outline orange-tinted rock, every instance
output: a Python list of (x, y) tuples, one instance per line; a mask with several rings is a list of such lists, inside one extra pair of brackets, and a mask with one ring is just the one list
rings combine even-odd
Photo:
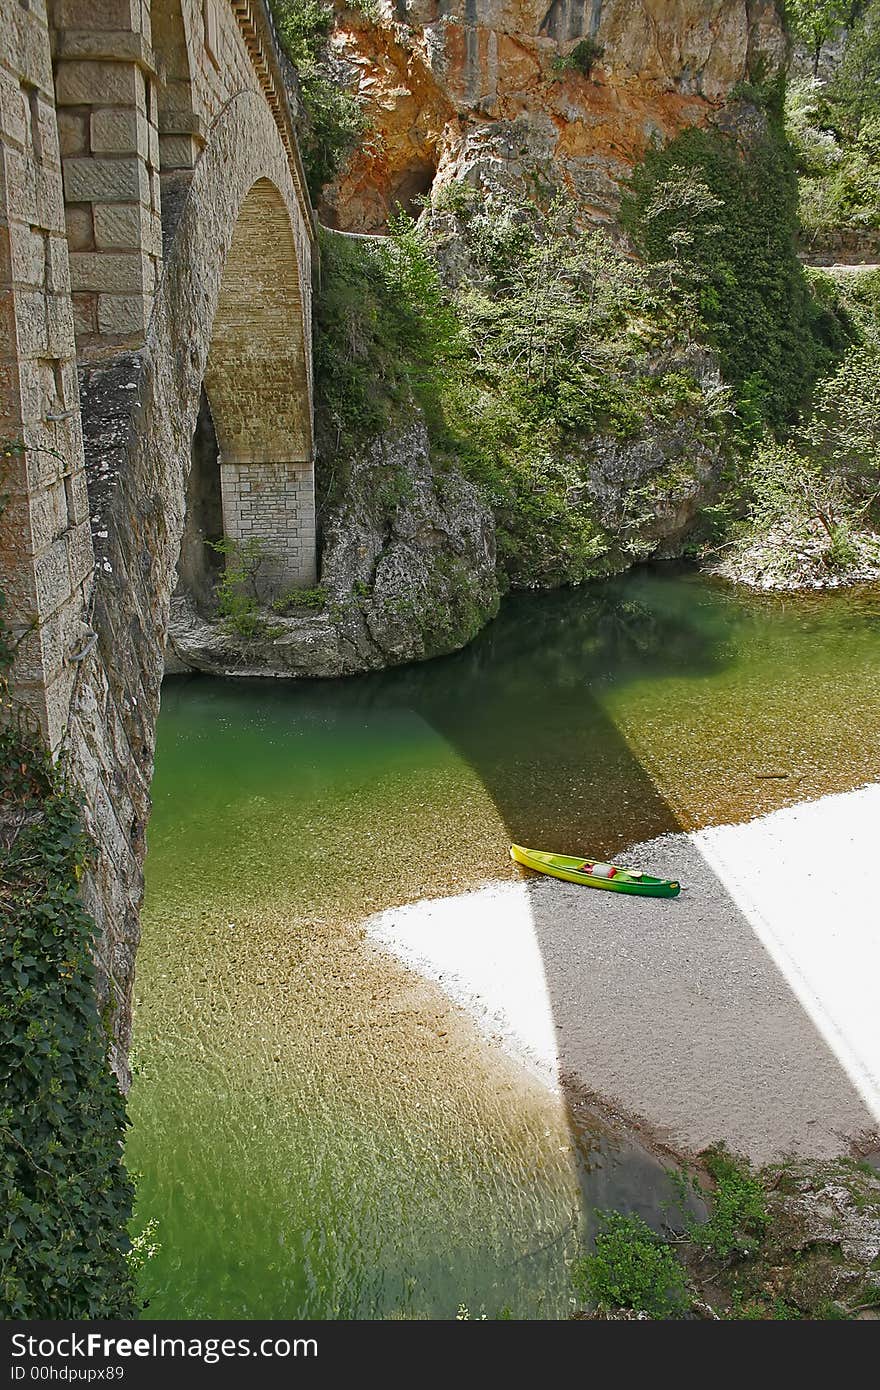
[[(551, 0), (394, 0), (378, 0), (378, 19), (340, 6), (334, 45), (354, 74), (374, 129), (335, 186), (327, 191), (321, 215), (350, 231), (380, 228), (397, 201), (406, 206), (430, 187), (438, 168), (444, 181), (461, 176), (459, 156), (470, 150), (481, 127), (491, 132), (497, 161), (513, 137), (524, 142), (513, 154), (525, 158), (535, 143), (527, 129), (534, 123), (539, 144), (563, 181), (584, 188), (599, 217), (613, 216), (616, 181), (638, 159), (652, 136), (668, 137), (684, 125), (704, 122), (762, 57), (768, 71), (785, 60), (786, 44), (776, 0)], [(588, 73), (553, 66), (586, 38), (602, 49)]]

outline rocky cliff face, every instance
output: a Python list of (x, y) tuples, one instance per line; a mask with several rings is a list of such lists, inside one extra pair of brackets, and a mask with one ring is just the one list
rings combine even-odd
[(356, 231), (380, 229), (397, 202), (406, 206), (435, 183), (474, 175), (474, 150), (491, 145), (500, 157), (516, 161), (526, 131), (539, 138), (560, 175), (597, 221), (613, 218), (619, 182), (654, 136), (667, 137), (685, 125), (704, 123), (737, 84), (760, 67), (771, 70), (786, 60), (786, 41), (776, 0), (551, 0), (473, 0), (377, 0), (372, 12), (339, 6), (334, 44), (342, 69), (363, 100), (374, 131), (335, 186), (326, 191), (322, 215), (329, 224)]
[(207, 620), (197, 609), (191, 593), (180, 592), (173, 601), (167, 667), (170, 673), (194, 670), (224, 674), (335, 677), (445, 654), (466, 644), (497, 612), (500, 596), (496, 567), (495, 530), (491, 513), (474, 488), (453, 469), (438, 470), (433, 467), (425, 425), (417, 414), (407, 423), (364, 446), (351, 460), (343, 499), (327, 512), (322, 558), (320, 607), (290, 617), (267, 612), (260, 632), (246, 639), (215, 619)]

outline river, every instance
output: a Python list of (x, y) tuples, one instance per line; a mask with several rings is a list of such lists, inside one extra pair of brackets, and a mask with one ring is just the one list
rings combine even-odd
[(665, 831), (733, 821), (880, 778), (880, 720), (875, 684), (880, 654), (880, 593), (874, 588), (800, 597), (748, 595), (674, 566), (659, 566), (575, 591), (511, 596), (497, 619), (466, 651), (440, 660), (344, 681), (283, 683), (174, 678), (163, 689), (137, 986), (128, 1164), (139, 1174), (138, 1222), (156, 1219), (159, 1250), (141, 1276), (148, 1317), (334, 1318), (453, 1317), (462, 1303), (472, 1316), (565, 1317), (573, 1306), (569, 1272), (600, 1206), (620, 1206), (657, 1217), (673, 1194), (661, 1163), (570, 1098), (554, 1096), (483, 1039), (442, 994), (363, 942), (357, 923), (388, 905), (453, 893), (517, 873), (506, 856), (509, 840), (607, 856)]

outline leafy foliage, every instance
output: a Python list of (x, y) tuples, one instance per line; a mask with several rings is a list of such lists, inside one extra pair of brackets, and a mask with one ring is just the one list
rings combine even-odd
[[(651, 356), (676, 333), (665, 303), (642, 269), (600, 233), (580, 230), (571, 200), (557, 195), (544, 204), (527, 197), (499, 202), (461, 184), (441, 193), (420, 224), (400, 216), (388, 240), (358, 241), (332, 235), (325, 237), (322, 287), (316, 311), (316, 392), (320, 415), (322, 491), (330, 497), (346, 484), (345, 452), (381, 429), (411, 400), (418, 400), (428, 419), (435, 461), (453, 463), (480, 487), (495, 515), (501, 566), (514, 584), (576, 582), (604, 571), (609, 542), (587, 485), (590, 466), (588, 442), (597, 435), (632, 438), (651, 420), (665, 425), (683, 417), (697, 418), (710, 433), (720, 428), (727, 401), (710, 403), (695, 375), (678, 367), (655, 367)], [(468, 271), (453, 292), (440, 282), (437, 263), (451, 216), (468, 258)]]
[(582, 1297), (604, 1309), (631, 1309), (647, 1313), (651, 1318), (660, 1319), (681, 1316), (688, 1310), (690, 1303), (685, 1272), (671, 1246), (636, 1214), (626, 1215), (613, 1211), (597, 1212), (600, 1224), (593, 1252), (586, 1255), (574, 1266), (572, 1274), (575, 1289)]
[(761, 1242), (767, 1229), (768, 1219), (764, 1190), (758, 1177), (753, 1174), (747, 1162), (736, 1158), (720, 1145), (707, 1151), (703, 1156), (707, 1171), (714, 1181), (711, 1214), (705, 1223), (690, 1225), (689, 1234), (692, 1241), (721, 1259), (734, 1254), (744, 1255), (753, 1252)]
[(876, 232), (880, 223), (880, 0), (870, 0), (867, 5), (845, 5), (846, 43), (843, 58), (829, 81), (800, 79), (790, 82), (786, 98), (786, 128), (801, 176), (801, 216), (806, 232), (818, 238), (841, 229)]
[(740, 480), (747, 501), (749, 527), (760, 532), (784, 525), (794, 541), (808, 538), (816, 523), (826, 535), (825, 561), (830, 569), (843, 570), (857, 562), (861, 542), (854, 546), (852, 537), (866, 525), (876, 525), (880, 516), (880, 452), (880, 319), (877, 308), (880, 297), (880, 273), (850, 277), (840, 285), (821, 272), (813, 273), (815, 293), (834, 297), (838, 311), (856, 340), (837, 366), (817, 384), (809, 412), (782, 442), (765, 438), (744, 461)]
[(553, 62), (553, 68), (556, 72), (577, 71), (586, 77), (590, 76), (594, 64), (604, 56), (604, 47), (593, 38), (588, 36), (579, 40), (568, 53), (555, 55)]
[(853, 0), (785, 0), (785, 15), (792, 33), (806, 45), (812, 57), (815, 72), (818, 68), (822, 48), (852, 17), (859, 7)]
[(787, 145), (771, 126), (743, 152), (723, 133), (689, 128), (664, 147), (651, 149), (634, 173), (621, 215), (637, 248), (667, 290), (680, 315), (697, 315), (697, 329), (719, 348), (724, 379), (736, 388), (741, 400), (757, 403), (760, 415), (778, 429), (793, 421), (815, 380), (845, 343), (837, 319), (814, 300), (793, 246), (797, 215), (797, 185)]
[(208, 542), (212, 549), (225, 557), (225, 564), (217, 583), (215, 593), (219, 613), (224, 626), (230, 634), (248, 640), (256, 640), (278, 636), (281, 630), (277, 624), (273, 626), (266, 617), (265, 610), (268, 600), (268, 593), (265, 589), (265, 573), (271, 559), (262, 540), (254, 536), (242, 541), (224, 537), (215, 542)]
[(114, 1318), (135, 1316), (135, 1297), (126, 1257), (133, 1188), (122, 1163), (122, 1139), (126, 1123), (124, 1102), (106, 1062), (107, 1039), (97, 1011), (92, 949), (94, 926), (81, 904), (78, 886), (90, 849), (81, 829), (76, 801), (35, 742), (8, 725), (0, 735), (0, 770), (4, 816), (0, 840), (0, 1057), (0, 1136), (3, 1140), (0, 1161), (0, 1315), (10, 1318)]
[(391, 237), (363, 241), (322, 231), (322, 280), (315, 304), (314, 362), (315, 366), (317, 425), (325, 443), (320, 461), (325, 502), (346, 484), (346, 455), (365, 440), (386, 428), (401, 408), (418, 399), (431, 417), (436, 414), (444, 380), (453, 372), (463, 349), (458, 322), (444, 292), (424, 234), (408, 218), (393, 219)]
[(362, 107), (356, 96), (346, 90), (333, 66), (329, 42), (334, 22), (333, 7), (322, 0), (270, 0), (279, 37), (296, 68), (306, 117), (297, 134), (311, 196), (317, 200), (322, 189), (336, 174), (365, 131), (366, 123)]

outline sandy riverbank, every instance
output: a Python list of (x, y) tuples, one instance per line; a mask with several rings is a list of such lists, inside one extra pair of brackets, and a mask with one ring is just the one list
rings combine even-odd
[(618, 858), (682, 880), (687, 889), (678, 900), (633, 899), (548, 880), (488, 884), (478, 891), (389, 910), (367, 921), (368, 936), (407, 965), (436, 981), (475, 1018), (482, 1030), (555, 1088), (572, 1083), (640, 1122), (676, 1151), (694, 1151), (721, 1138), (759, 1163), (790, 1152), (826, 1157), (846, 1151), (851, 1141), (877, 1131), (880, 1114), (880, 1026), (877, 1022), (876, 983), (880, 975), (880, 916), (873, 887), (874, 863), (880, 838), (880, 785), (778, 811), (746, 824), (665, 836)]

